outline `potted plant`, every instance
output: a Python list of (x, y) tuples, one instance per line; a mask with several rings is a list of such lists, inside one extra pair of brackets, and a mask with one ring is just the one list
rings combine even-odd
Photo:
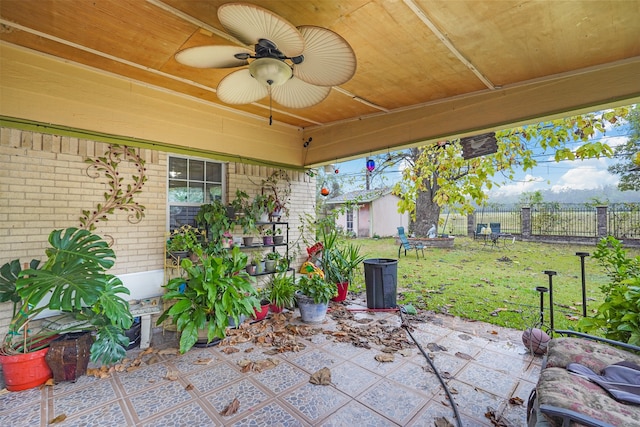
[(286, 171), (282, 169), (277, 169), (267, 178), (262, 181), (262, 194), (268, 194), (273, 203), (268, 210), (268, 221), (276, 221), (280, 219), (282, 215), (288, 214), (287, 204), (291, 193), (291, 181)]
[(278, 262), (281, 257), (280, 253), (276, 251), (273, 251), (266, 254), (265, 259), (265, 268), (266, 272), (274, 272), (276, 271), (276, 267)]
[(271, 213), (276, 207), (276, 199), (270, 195), (258, 194), (254, 197), (251, 210), (256, 216), (257, 222), (261, 223), (265, 223), (269, 222)]
[(295, 299), (300, 311), (302, 321), (306, 323), (315, 323), (322, 322), (325, 317), (330, 299), (336, 295), (337, 289), (335, 283), (328, 282), (321, 274), (307, 274), (299, 278), (297, 285), (297, 289), (295, 293)]
[(349, 284), (353, 282), (354, 271), (365, 258), (360, 252), (360, 247), (351, 243), (341, 246), (337, 246), (328, 251), (324, 251), (322, 259), (322, 263), (327, 279), (337, 285), (338, 291), (338, 295), (331, 300), (335, 301), (343, 301), (346, 299)]
[(273, 237), (273, 244), (275, 245), (279, 245), (283, 244), (284, 240), (284, 236), (282, 234), (282, 230), (281, 228), (277, 228), (274, 230)]
[(260, 301), (260, 308), (255, 308), (254, 319), (257, 321), (263, 320), (267, 316), (269, 311), (269, 307), (271, 302), (269, 298), (269, 292), (267, 288), (263, 288), (258, 291), (258, 297)]
[(195, 220), (199, 227), (205, 230), (208, 238), (208, 245), (206, 252), (210, 254), (220, 254), (225, 247), (225, 242), (228, 242), (231, 231), (235, 226), (235, 222), (228, 217), (227, 212), (227, 207), (219, 200), (215, 200), (208, 204), (201, 205), (199, 210), (195, 217)]
[(186, 273), (186, 278), (177, 277), (170, 280), (165, 286), (167, 290), (162, 299), (173, 302), (161, 315), (157, 321), (158, 325), (170, 317), (180, 334), (180, 352), (184, 353), (194, 346), (201, 336), (207, 344), (217, 338), (224, 339), (230, 319), (238, 326), (241, 316), (252, 316), (256, 308), (260, 307), (257, 292), (253, 285), (253, 280), (246, 272), (247, 256), (241, 252), (239, 248), (235, 247), (230, 251), (226, 251), (219, 256), (208, 256), (196, 265), (188, 259), (181, 260), (181, 267)]
[(281, 312), (286, 307), (292, 307), (294, 304), (295, 284), (293, 276), (288, 274), (285, 272), (279, 272), (271, 277), (269, 285), (269, 299), (271, 302), (270, 308), (272, 312), (277, 313)]
[(189, 225), (184, 225), (173, 230), (167, 242), (167, 253), (173, 258), (178, 261), (191, 255), (198, 257), (202, 256), (202, 250), (205, 237), (205, 233), (196, 228)]
[(262, 231), (263, 239), (263, 245), (266, 246), (271, 246), (274, 244), (273, 239), (273, 233), (274, 233), (272, 229), (268, 227), (263, 227)]
[[(117, 276), (106, 273), (115, 264), (115, 253), (101, 237), (87, 230), (74, 228), (53, 231), (49, 235), (50, 248), (46, 250), (47, 259), (41, 266), (39, 261), (32, 261), (28, 269), (22, 270), (18, 259), (0, 267), (0, 301), (12, 301), (13, 313), (8, 332), (2, 344), (0, 360), (8, 390), (20, 390), (36, 386), (45, 382), (51, 374), (35, 378), (22, 372), (20, 368), (16, 371), (12, 365), (24, 358), (33, 359), (36, 352), (44, 358), (51, 340), (58, 334), (90, 330), (96, 334), (90, 349), (90, 361), (110, 364), (123, 359), (129, 342), (124, 332), (132, 325), (133, 319), (129, 310), (129, 303), (119, 295), (130, 293)], [(31, 321), (44, 310), (59, 310), (63, 313), (72, 315), (77, 321), (64, 330), (53, 331), (45, 328), (31, 329)]]
[(254, 237), (251, 235), (257, 231), (256, 221), (260, 214), (260, 213), (256, 211), (256, 206), (249, 200), (249, 196), (244, 192), (238, 189), (236, 192), (236, 197), (231, 204), (234, 208), (236, 213), (236, 218), (235, 220), (236, 224), (242, 228), (244, 234), (243, 241), (244, 246), (252, 246)]

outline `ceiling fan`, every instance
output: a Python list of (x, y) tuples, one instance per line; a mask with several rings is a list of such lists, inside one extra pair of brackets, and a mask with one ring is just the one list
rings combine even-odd
[(286, 20), (270, 11), (251, 4), (241, 3), (227, 3), (218, 8), (218, 18), (228, 33), (244, 44), (253, 48), (219, 45), (200, 46), (184, 49), (176, 54), (175, 58), (179, 63), (196, 68), (223, 68), (248, 67), (232, 72), (221, 80), (217, 88), (217, 94), (220, 100), (229, 104), (245, 104), (255, 102), (267, 96), (286, 108), (305, 108), (320, 103), (329, 95), (332, 86), (343, 84), (353, 77), (356, 67), (356, 58), (351, 46), (339, 35), (329, 29), (313, 26), (295, 27)]

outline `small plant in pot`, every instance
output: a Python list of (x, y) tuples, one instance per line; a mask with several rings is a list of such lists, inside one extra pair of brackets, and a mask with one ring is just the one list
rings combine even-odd
[(297, 290), (295, 293), (295, 299), (300, 311), (302, 321), (306, 323), (318, 323), (324, 320), (328, 307), (329, 301), (336, 295), (337, 291), (336, 284), (326, 281), (322, 274), (306, 274), (299, 278), (297, 285)]
[(192, 254), (201, 254), (203, 245), (205, 238), (205, 233), (197, 228), (188, 225), (184, 225), (173, 230), (167, 243), (167, 253), (173, 258), (178, 261)]
[(180, 334), (180, 352), (184, 353), (194, 346), (200, 339), (208, 344), (217, 338), (224, 339), (230, 319), (238, 326), (242, 316), (253, 316), (256, 308), (260, 308), (257, 292), (253, 285), (253, 280), (246, 272), (247, 256), (241, 252), (239, 248), (235, 247), (230, 251), (226, 251), (218, 256), (209, 256), (202, 259), (200, 263), (195, 264), (188, 259), (181, 260), (181, 266), (187, 275), (186, 279), (178, 277), (171, 279), (164, 287), (168, 290), (163, 296), (164, 301), (173, 301), (172, 305), (163, 312), (157, 322), (158, 326), (170, 317)]
[(274, 244), (273, 237), (274, 231), (270, 228), (265, 228), (262, 230), (263, 240), (263, 245), (267, 246), (271, 246)]
[(252, 246), (254, 238), (253, 234), (257, 232), (256, 221), (260, 214), (261, 213), (255, 211), (255, 205), (249, 200), (249, 196), (244, 192), (238, 189), (236, 192), (236, 199), (230, 204), (234, 207), (236, 214), (235, 223), (243, 229), (243, 242), (244, 246)]
[(293, 276), (288, 274), (285, 272), (279, 272), (271, 277), (269, 285), (269, 298), (271, 302), (271, 311), (275, 313), (281, 312), (283, 308), (291, 307), (295, 304), (294, 295), (296, 290)]
[(265, 259), (265, 266), (266, 272), (275, 272), (278, 262), (281, 258), (282, 257), (280, 253), (276, 251), (273, 251), (266, 254)]
[(270, 300), (269, 291), (266, 287), (258, 290), (258, 297), (260, 301), (260, 309), (255, 309), (254, 319), (259, 321), (265, 319), (268, 314), (271, 301)]
[(276, 228), (273, 234), (273, 244), (275, 245), (279, 245), (283, 244), (284, 240), (284, 236), (282, 234), (282, 229), (280, 228)]

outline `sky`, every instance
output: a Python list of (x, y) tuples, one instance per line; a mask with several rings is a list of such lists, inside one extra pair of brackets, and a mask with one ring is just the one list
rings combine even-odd
[[(556, 162), (553, 157), (553, 151), (545, 154), (541, 153), (536, 157), (538, 164), (534, 169), (526, 171), (518, 170), (514, 181), (502, 181), (499, 176), (495, 177), (500, 184), (499, 188), (495, 187), (489, 192), (492, 197), (512, 196), (527, 192), (550, 190), (554, 192), (560, 192), (573, 189), (580, 190), (596, 189), (608, 186), (616, 186), (619, 180), (617, 175), (610, 174), (607, 170), (608, 166), (616, 163), (616, 159), (606, 158)], [(345, 162), (337, 162), (332, 166), (339, 171), (338, 175), (341, 180), (354, 181), (348, 186), (347, 191), (364, 188), (364, 172), (366, 159), (364, 158)], [(592, 140), (600, 140), (613, 147), (623, 144), (627, 141), (628, 128), (623, 126), (605, 128), (605, 134), (597, 134)], [(386, 182), (390, 185), (401, 179), (401, 172), (397, 169), (385, 175)], [(572, 144), (571, 149), (577, 149), (581, 144)], [(380, 181), (374, 181), (374, 187), (380, 187)]]

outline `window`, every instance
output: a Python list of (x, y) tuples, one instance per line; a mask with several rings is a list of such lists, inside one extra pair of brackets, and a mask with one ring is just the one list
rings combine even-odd
[(170, 157), (168, 164), (168, 189), (169, 231), (186, 224), (195, 226), (195, 217), (201, 205), (223, 199), (224, 175), (224, 163), (190, 158)]
[(347, 232), (352, 233), (353, 231), (353, 208), (352, 210), (351, 208), (347, 210), (346, 215), (346, 226)]

